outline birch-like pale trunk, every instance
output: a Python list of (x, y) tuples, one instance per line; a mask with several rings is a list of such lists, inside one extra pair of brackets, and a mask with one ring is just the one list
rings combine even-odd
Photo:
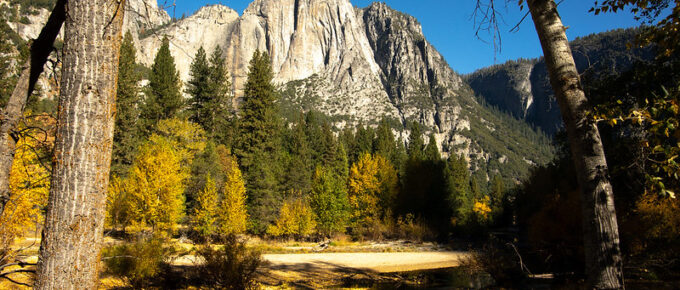
[(68, 0), (66, 4), (66, 15), (64, 35), (63, 64), (51, 185), (35, 284), (36, 289), (95, 289), (97, 286), (107, 190), (108, 186), (113, 134), (119, 51), (125, 0)]
[(614, 204), (613, 193), (602, 143), (595, 121), (587, 116), (588, 105), (574, 61), (567, 37), (554, 0), (526, 0), (542, 46), (551, 84), (559, 105), (565, 126), (581, 193), (586, 271), (588, 286), (597, 289), (618, 289), (623, 288), (622, 260), (620, 251), (617, 221)]
[(4, 208), (10, 197), (9, 177), (14, 158), (16, 146), (17, 138), (14, 133), (18, 123), (21, 118), (29, 96), (32, 94), (38, 79), (50, 54), (53, 49), (53, 44), (60, 31), (65, 15), (65, 4), (66, 0), (58, 0), (46, 24), (42, 29), (40, 34), (36, 40), (31, 44), (31, 56), (22, 67), (20, 76), (8, 101), (5, 108), (0, 115), (0, 215), (4, 212)]

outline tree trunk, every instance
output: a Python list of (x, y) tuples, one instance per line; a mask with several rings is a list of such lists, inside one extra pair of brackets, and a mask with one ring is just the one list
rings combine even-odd
[(586, 114), (588, 107), (587, 102), (573, 58), (565, 30), (553, 0), (527, 0), (528, 5), (542, 46), (551, 84), (557, 99), (565, 125), (581, 192), (586, 273), (589, 286), (598, 289), (617, 289), (623, 287), (622, 261), (620, 250), (617, 221), (615, 212), (612, 188), (609, 179), (609, 175), (598, 127)]
[(69, 0), (66, 5), (67, 17), (65, 21), (64, 53), (51, 186), (36, 279), (36, 289), (95, 289), (97, 285), (106, 196), (108, 186), (113, 134), (119, 51), (125, 0)]
[(0, 118), (0, 215), (2, 215), (4, 208), (10, 197), (9, 177), (14, 157), (16, 144), (18, 137), (13, 135), (17, 125), (22, 116), (28, 97), (32, 94), (36, 83), (52, 50), (54, 42), (60, 30), (65, 17), (65, 0), (59, 0), (56, 4), (46, 24), (43, 28), (39, 36), (31, 45), (31, 57), (22, 67), (21, 74), (4, 110)]

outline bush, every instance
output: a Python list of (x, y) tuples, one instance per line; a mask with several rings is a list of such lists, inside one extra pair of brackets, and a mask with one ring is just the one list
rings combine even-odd
[(354, 239), (358, 240), (362, 240), (366, 239), (375, 241), (380, 240), (384, 238), (389, 235), (390, 229), (389, 224), (377, 219), (371, 218), (367, 218), (369, 219), (364, 219), (363, 223), (359, 226), (353, 227), (351, 232)]
[(414, 218), (413, 214), (407, 214), (404, 218), (400, 217), (397, 220), (395, 227), (395, 231), (399, 239), (406, 239), (418, 241), (431, 240), (435, 238), (435, 234), (420, 218), (416, 219)]
[(103, 260), (106, 266), (106, 270), (113, 275), (125, 278), (129, 284), (135, 288), (145, 287), (151, 285), (153, 281), (158, 280), (164, 269), (169, 269), (171, 257), (176, 256), (177, 250), (172, 246), (167, 245), (164, 238), (157, 236), (151, 236), (149, 237), (139, 237), (137, 241), (130, 243), (115, 246), (104, 249), (103, 254)]
[(197, 255), (203, 259), (204, 263), (199, 266), (199, 278), (203, 281), (208, 281), (209, 285), (215, 288), (230, 289), (252, 289), (256, 287), (255, 272), (262, 262), (261, 257), (259, 252), (246, 248), (245, 243), (237, 239), (235, 235), (229, 235), (224, 239), (225, 245), (220, 249), (215, 249), (208, 245), (203, 246), (197, 250)]
[(492, 238), (485, 243), (481, 250), (473, 253), (473, 263), (466, 262), (467, 265), (473, 264), (478, 269), (483, 269), (483, 271), (491, 275), (498, 285), (512, 288), (526, 278), (527, 267), (513, 249), (514, 245), (510, 243), (507, 243), (498, 239)]

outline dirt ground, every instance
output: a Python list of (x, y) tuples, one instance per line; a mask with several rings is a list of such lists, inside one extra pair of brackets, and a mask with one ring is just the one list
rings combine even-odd
[[(309, 288), (313, 289), (324, 288), (347, 284), (348, 281), (390, 282), (404, 280), (398, 273), (405, 272), (449, 268), (459, 266), (461, 261), (471, 256), (468, 252), (449, 251), (439, 245), (431, 243), (413, 243), (401, 241), (383, 242), (359, 242), (337, 241), (320, 253), (316, 243), (261, 241), (257, 239), (251, 239), (248, 246), (262, 251), (263, 264), (258, 271), (258, 281), (264, 289)], [(34, 263), (37, 259), (39, 239), (27, 238), (16, 245), (27, 248), (22, 260)], [(201, 263), (196, 257), (190, 254), (175, 259), (172, 264), (176, 266), (194, 266)], [(119, 278), (106, 277), (102, 279), (103, 285), (116, 286), (124, 286)], [(25, 288), (0, 280), (0, 289), (23, 289)], [(193, 248), (192, 244), (177, 243), (185, 250)], [(119, 241), (107, 237), (106, 244), (112, 244)], [(17, 280), (28, 282), (28, 278), (18, 275)]]
[(379, 253), (325, 253), (303, 254), (264, 254), (263, 259), (268, 262), (259, 271), (259, 280), (263, 285), (270, 286), (288, 285), (315, 288), (340, 284), (348, 280), (359, 281), (363, 280), (378, 281), (387, 281), (401, 278), (392, 273), (447, 268), (459, 266), (461, 261), (469, 257), (469, 252), (401, 252)]

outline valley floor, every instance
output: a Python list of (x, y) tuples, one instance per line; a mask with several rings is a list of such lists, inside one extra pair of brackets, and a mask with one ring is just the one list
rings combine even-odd
[[(452, 251), (440, 245), (432, 243), (416, 243), (404, 241), (375, 242), (371, 241), (357, 242), (348, 241), (343, 239), (330, 242), (327, 248), (320, 250), (317, 243), (305, 242), (260, 240), (252, 237), (248, 242), (248, 247), (257, 249), (262, 252), (263, 265), (258, 269), (258, 282), (264, 289), (319, 288), (366, 282), (377, 283), (405, 282), (406, 278), (401, 275), (405, 272), (424, 271), (456, 267), (470, 257), (470, 252)], [(36, 262), (40, 240), (35, 238), (26, 238), (16, 245), (26, 248), (22, 260), (28, 262)], [(172, 265), (178, 268), (190, 268), (202, 263), (190, 253), (173, 260)], [(118, 278), (105, 275), (102, 279), (101, 289), (123, 288), (126, 284)], [(195, 245), (191, 243), (185, 243), (175, 240), (182, 249), (191, 250)], [(22, 289), (6, 281), (1, 281), (0, 286)], [(106, 238), (105, 243), (109, 245), (122, 242), (116, 239)], [(18, 280), (25, 282), (30, 282), (22, 275)]]
[(324, 253), (302, 254), (267, 254), (262, 256), (268, 263), (260, 269), (259, 282), (266, 286), (288, 285), (308, 288), (314, 288), (341, 285), (349, 280), (356, 281), (393, 281), (403, 279), (396, 273), (458, 267), (463, 259), (470, 257), (468, 252), (398, 252), (376, 253)]

